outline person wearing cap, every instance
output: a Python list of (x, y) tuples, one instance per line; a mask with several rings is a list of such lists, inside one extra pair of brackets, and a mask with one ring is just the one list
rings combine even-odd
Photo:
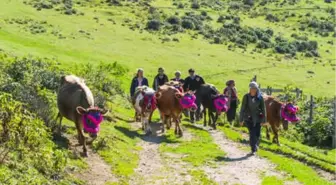
[(265, 103), (263, 98), (261, 94), (257, 83), (252, 81), (249, 85), (249, 93), (248, 93), (244, 95), (241, 107), (240, 114), (240, 118), (239, 118), (241, 127), (242, 126), (244, 122), (248, 128), (249, 132), (249, 136), (251, 151), (251, 155), (253, 155), (257, 152), (259, 144), (261, 128), (261, 125), (264, 125), (266, 121), (266, 112)]
[[(185, 92), (190, 91), (194, 91), (198, 90), (201, 85), (204, 84), (205, 84), (205, 82), (201, 76), (195, 74), (195, 70), (191, 68), (191, 69), (188, 70), (189, 74), (189, 75), (185, 80), (185, 84), (184, 82), (183, 88)], [(195, 122), (195, 118), (196, 116), (196, 120), (199, 120), (200, 112), (200, 102), (196, 101), (197, 103), (198, 108), (195, 115), (195, 112), (190, 112), (190, 119), (191, 123), (193, 123)]]
[(132, 98), (135, 92), (135, 89), (140, 86), (149, 86), (148, 84), (148, 80), (143, 75), (143, 71), (144, 73), (143, 69), (139, 68), (136, 75), (132, 80), (130, 90), (130, 94)]
[(225, 94), (228, 98), (229, 99), (228, 104), (229, 109), (228, 110), (226, 114), (227, 114), (227, 120), (232, 126), (232, 121), (235, 120), (237, 106), (238, 104), (238, 99), (237, 90), (235, 86), (235, 82), (234, 80), (230, 80), (226, 82), (226, 86), (227, 86), (224, 90), (224, 96)]
[(175, 74), (175, 78), (171, 79), (171, 81), (177, 81), (181, 83), (182, 84), (184, 84), (185, 80), (184, 82), (184, 79), (179, 78), (181, 77), (181, 72), (180, 71), (176, 71)]
[(165, 75), (164, 70), (161, 66), (158, 70), (158, 74), (155, 77), (153, 83), (153, 88), (156, 92), (158, 90), (159, 86), (161, 86), (165, 84), (167, 81), (168, 83), (168, 78), (166, 74)]

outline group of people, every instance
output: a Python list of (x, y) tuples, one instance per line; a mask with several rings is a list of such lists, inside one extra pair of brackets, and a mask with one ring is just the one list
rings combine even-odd
[[(258, 148), (260, 136), (261, 127), (266, 121), (266, 112), (264, 100), (259, 90), (258, 84), (255, 82), (251, 82), (249, 85), (249, 92), (243, 96), (240, 113), (239, 119), (241, 127), (245, 122), (245, 124), (249, 130), (251, 151), (251, 154), (254, 155)], [(234, 80), (230, 80), (226, 82), (226, 87), (222, 93), (229, 98), (229, 108), (227, 114), (227, 119), (230, 124), (235, 120), (236, 112), (239, 102), (237, 90), (235, 86), (236, 85)], [(171, 81), (177, 81), (182, 83), (184, 91), (194, 91), (198, 89), (202, 84), (206, 84), (203, 78), (195, 73), (195, 70), (191, 68), (188, 71), (189, 75), (186, 79), (181, 78), (181, 72), (176, 70), (175, 74), (175, 78), (171, 79)], [(144, 77), (144, 69), (138, 69), (136, 76), (132, 80), (130, 89), (130, 93), (131, 97), (134, 96), (135, 91), (137, 87), (142, 86), (149, 86), (148, 79)], [(168, 77), (165, 73), (163, 67), (158, 68), (158, 73), (154, 78), (152, 86), (155, 91), (161, 86), (168, 82)], [(191, 121), (194, 122), (195, 117), (195, 113), (191, 113), (190, 116)]]

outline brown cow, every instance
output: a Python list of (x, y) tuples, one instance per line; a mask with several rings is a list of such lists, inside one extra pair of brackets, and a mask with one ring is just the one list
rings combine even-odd
[[(280, 127), (281, 122), (285, 131), (288, 129), (288, 122), (295, 122), (299, 121), (299, 119), (296, 114), (299, 108), (295, 106), (291, 103), (283, 103), (270, 96), (264, 96), (265, 103), (267, 115), (267, 121), (270, 125), (274, 135), (272, 142), (277, 144), (280, 145), (279, 139), (278, 136), (278, 131)], [(267, 137), (270, 141), (269, 127), (267, 124), (266, 133)]]
[(140, 115), (141, 120), (142, 124), (142, 129), (145, 130), (146, 135), (148, 135), (152, 133), (151, 129), (149, 125), (151, 117), (153, 113), (156, 108), (156, 102), (155, 95), (154, 97), (155, 92), (153, 89), (146, 86), (142, 86), (137, 88), (135, 93), (133, 97), (132, 98), (132, 103), (134, 107), (136, 112), (136, 116)]
[(80, 144), (83, 145), (83, 150), (84, 156), (87, 156), (86, 139), (84, 135), (83, 129), (84, 127), (84, 131), (89, 133), (91, 138), (93, 138), (91, 142), (96, 138), (99, 130), (99, 125), (102, 120), (102, 116), (107, 113), (107, 110), (94, 107), (94, 101), (92, 93), (86, 85), (83, 80), (73, 75), (70, 75), (61, 77), (61, 85), (58, 94), (57, 99), (57, 103), (59, 111), (58, 115), (56, 119), (60, 118), (60, 126), (61, 124), (63, 116), (70, 120), (74, 122), (76, 126), (78, 134), (78, 139)]
[(159, 88), (155, 95), (157, 100), (157, 105), (161, 115), (163, 123), (162, 132), (164, 132), (164, 125), (166, 125), (169, 130), (171, 126), (171, 117), (176, 124), (175, 130), (175, 134), (177, 134), (181, 136), (183, 135), (182, 130), (180, 126), (181, 119), (181, 114), (183, 109), (191, 109), (192, 111), (196, 111), (197, 107), (195, 103), (196, 98), (192, 92), (184, 93), (180, 92), (179, 90), (174, 87), (168, 85), (164, 85), (160, 87)]

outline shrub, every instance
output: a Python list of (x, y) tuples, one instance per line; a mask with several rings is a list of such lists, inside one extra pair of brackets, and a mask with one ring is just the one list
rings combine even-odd
[(180, 24), (181, 22), (180, 18), (177, 16), (172, 16), (168, 18), (167, 21), (168, 22), (171, 24)]
[(191, 8), (195, 9), (199, 9), (200, 7), (200, 5), (198, 1), (193, 1), (191, 4)]
[(272, 14), (267, 14), (266, 16), (266, 20), (270, 21), (271, 22), (279, 22), (280, 21), (278, 17)]
[(182, 27), (186, 29), (191, 29), (191, 30), (195, 28), (193, 21), (189, 19), (183, 19), (182, 22)]
[(151, 19), (153, 20), (149, 20), (147, 23), (147, 27), (146, 28), (150, 30), (154, 30), (156, 31), (160, 30), (161, 24), (160, 20), (155, 19)]

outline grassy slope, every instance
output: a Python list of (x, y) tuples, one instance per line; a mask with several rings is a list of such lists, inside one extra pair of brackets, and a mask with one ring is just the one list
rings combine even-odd
[[(161, 43), (158, 35), (130, 30), (126, 27), (121, 26), (122, 21), (126, 16), (133, 20), (135, 15), (129, 14), (131, 7), (115, 7), (107, 9), (101, 8), (79, 8), (81, 12), (85, 12), (85, 16), (72, 16), (60, 15), (57, 11), (47, 10), (38, 11), (18, 1), (0, 1), (0, 8), (0, 40), (1, 38), (0, 48), (20, 54), (32, 54), (42, 56), (55, 57), (65, 64), (69, 64), (73, 62), (96, 62), (103, 61), (112, 62), (117, 61), (133, 69), (140, 67), (145, 68), (146, 74), (151, 80), (158, 66), (162, 66), (167, 69), (167, 73), (171, 76), (176, 69), (184, 71), (191, 67), (196, 68), (199, 73), (205, 77), (206, 81), (218, 85), (219, 89), (223, 88), (225, 80), (233, 78), (237, 80), (238, 88), (245, 91), (246, 84), (254, 74), (258, 74), (258, 80), (263, 86), (270, 85), (281, 88), (287, 84), (293, 84), (303, 88), (305, 92), (317, 95), (325, 95), (332, 96), (335, 82), (329, 79), (335, 79), (334, 72), (330, 66), (314, 65), (312, 59), (298, 60), (284, 60), (278, 61), (260, 54), (251, 55), (237, 50), (235, 52), (227, 50), (225, 45), (212, 45), (203, 39), (191, 40), (190, 36), (183, 34), (176, 35), (180, 42)], [(58, 28), (67, 39), (61, 39), (49, 34), (43, 34), (33, 35), (24, 31), (15, 24), (8, 24), (3, 20), (7, 18), (31, 18), (35, 20), (45, 20), (54, 27), (49, 30)], [(309, 78), (306, 71), (313, 69), (316, 73), (313, 78)], [(79, 30), (83, 30), (90, 33), (93, 39), (85, 37)], [(113, 24), (106, 19), (113, 18), (117, 24)], [(125, 81), (130, 79), (133, 74), (132, 69)], [(128, 80), (123, 87), (128, 90)], [(99, 24), (92, 18), (99, 17)], [(257, 19), (260, 24), (268, 24)], [(309, 79), (311, 83), (302, 83)], [(244, 22), (251, 22), (248, 18)], [(240, 73), (236, 70), (245, 70)], [(159, 1), (157, 7), (163, 2)], [(331, 84), (325, 84), (329, 80)]]

